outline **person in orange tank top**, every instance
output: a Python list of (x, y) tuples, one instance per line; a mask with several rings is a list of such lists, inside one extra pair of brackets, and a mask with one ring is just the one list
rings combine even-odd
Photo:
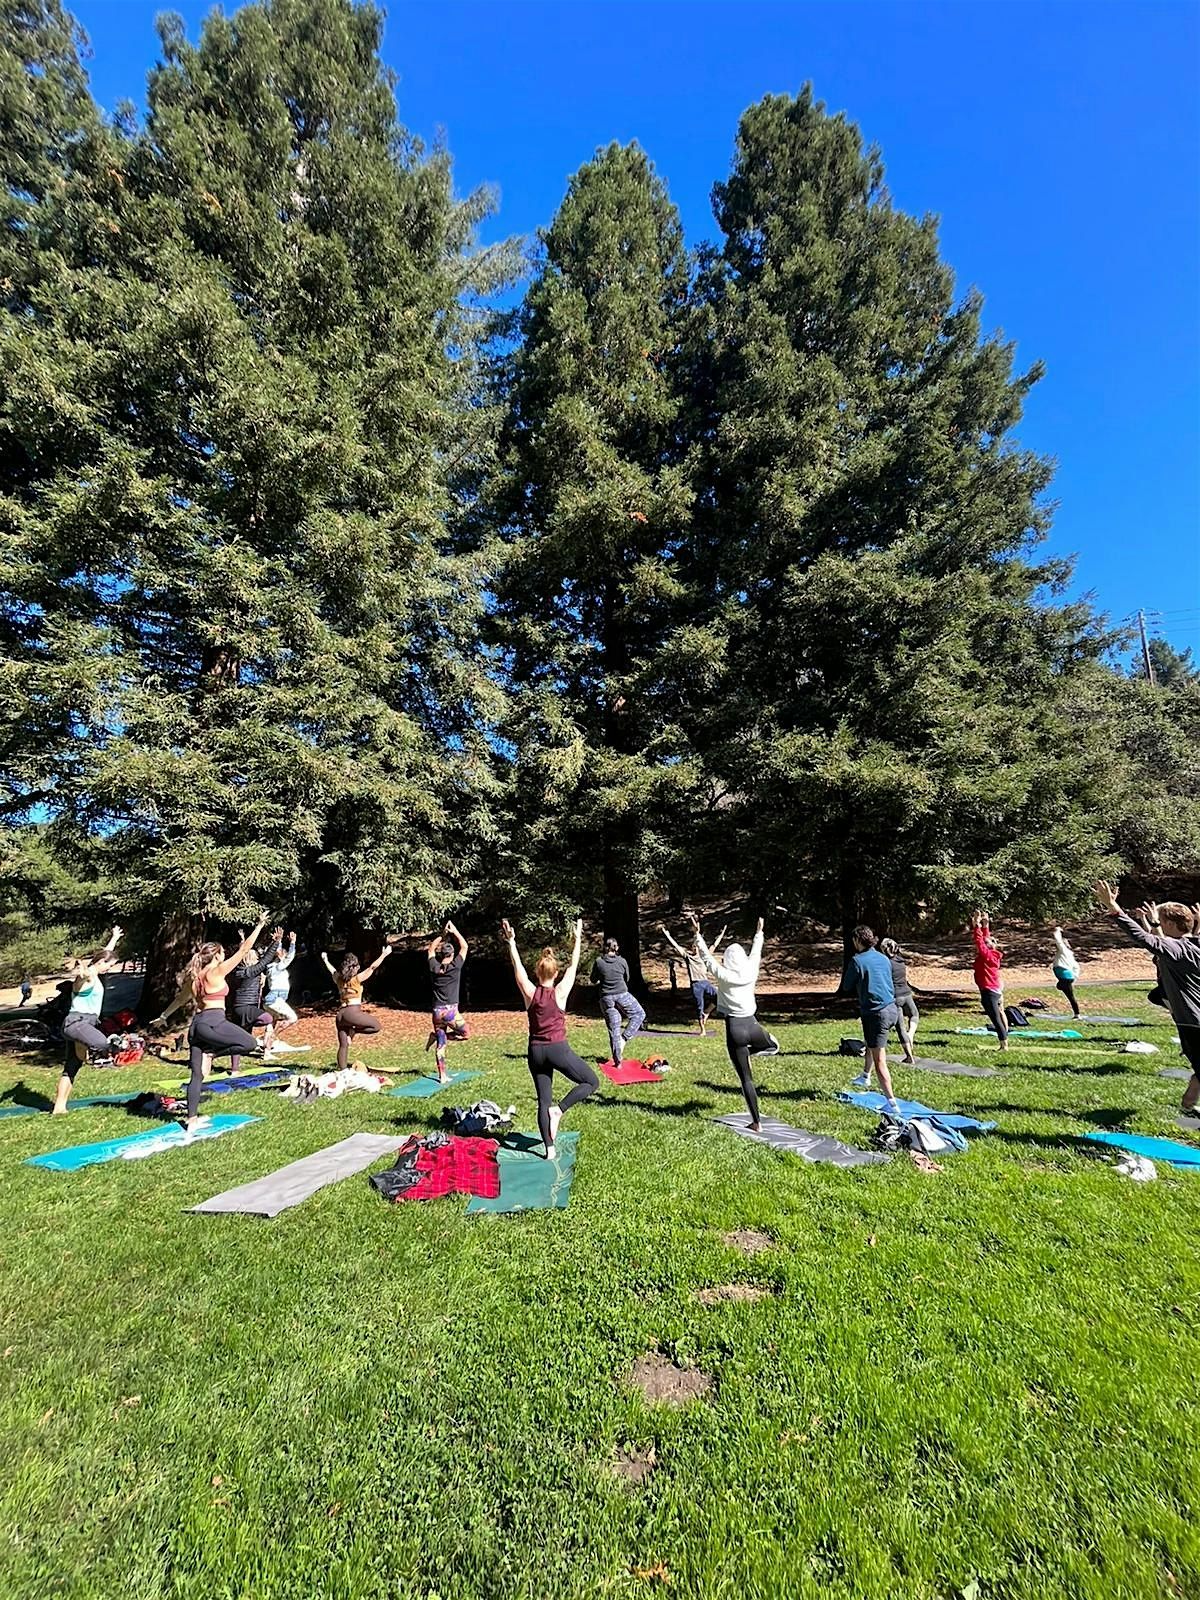
[(343, 1071), (348, 1065), (350, 1043), (355, 1035), (376, 1035), (380, 1030), (380, 1024), (361, 1003), (364, 986), (392, 951), (394, 938), (390, 935), (382, 953), (368, 968), (360, 970), (359, 957), (348, 951), (335, 969), (326, 952), (321, 951), (321, 959), (333, 979), (338, 992), (340, 1005), (335, 1020), (338, 1045), (337, 1068)]

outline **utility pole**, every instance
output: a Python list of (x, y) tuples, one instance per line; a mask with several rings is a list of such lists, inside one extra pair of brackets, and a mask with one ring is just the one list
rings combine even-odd
[(1151, 686), (1155, 688), (1156, 684), (1152, 660), (1150, 655), (1145, 623), (1145, 611), (1140, 609), (1137, 613), (1144, 665), (1147, 679)]

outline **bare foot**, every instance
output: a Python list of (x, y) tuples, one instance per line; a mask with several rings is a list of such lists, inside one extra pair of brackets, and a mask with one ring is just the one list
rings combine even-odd
[(68, 1108), (65, 1104), (63, 1105), (55, 1104), (52, 1110), (52, 1115), (62, 1115), (67, 1113)]
[(437, 1078), (438, 1083), (444, 1085), (450, 1083), (450, 1078), (444, 1067), (439, 1070)]
[(761, 1133), (761, 1124), (757, 1120), (748, 1124), (749, 1131), (756, 1133)]
[(914, 1064), (916, 1058), (913, 1056), (904, 1056), (902, 1059), (902, 1063), (908, 1065)]
[(549, 1114), (550, 1138), (551, 1147), (555, 1144), (559, 1127), (561, 1123), (562, 1113), (561, 1109), (557, 1106), (551, 1106)]
[(548, 1161), (556, 1161), (556, 1149), (554, 1144), (550, 1143), (545, 1146), (545, 1159)]

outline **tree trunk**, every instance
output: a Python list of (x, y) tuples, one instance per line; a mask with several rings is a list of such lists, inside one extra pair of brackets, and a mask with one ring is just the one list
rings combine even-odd
[(201, 915), (172, 910), (163, 917), (148, 951), (141, 999), (138, 1008), (139, 1018), (144, 1021), (159, 1015), (176, 995), (179, 973), (189, 960), (202, 939), (205, 920)]
[(640, 908), (639, 895), (610, 859), (606, 857), (604, 879), (604, 934), (618, 939), (621, 954), (629, 965), (631, 991), (638, 997), (644, 996), (647, 988), (640, 965)]

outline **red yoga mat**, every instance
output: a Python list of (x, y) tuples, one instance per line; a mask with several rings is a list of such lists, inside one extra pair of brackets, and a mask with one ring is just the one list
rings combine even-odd
[(641, 1061), (633, 1060), (623, 1060), (618, 1067), (611, 1059), (600, 1063), (600, 1069), (611, 1082), (621, 1085), (637, 1083), (662, 1081), (662, 1075), (646, 1068)]

